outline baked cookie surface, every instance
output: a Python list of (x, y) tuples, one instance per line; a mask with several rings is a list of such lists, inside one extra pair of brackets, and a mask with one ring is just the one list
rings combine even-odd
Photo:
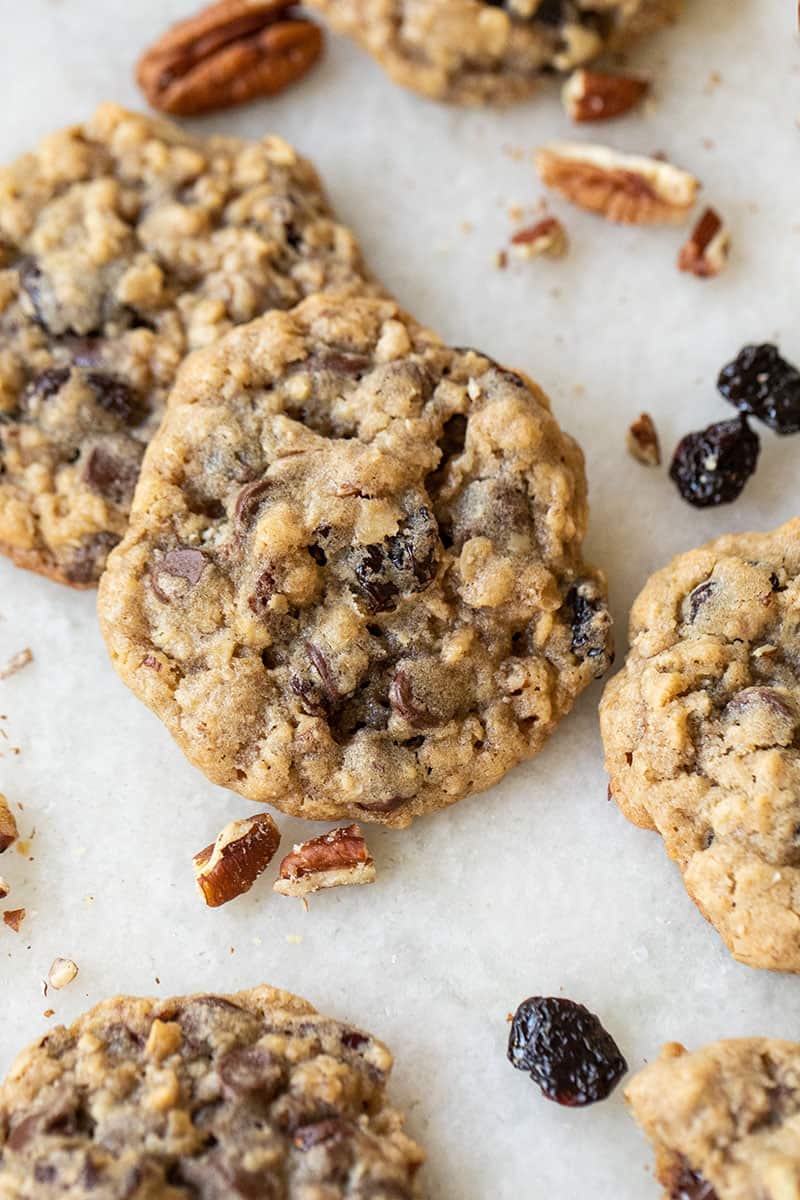
[(631, 610), (630, 650), (623, 670), (608, 682), (601, 705), (601, 723), (612, 794), (630, 821), (661, 833), (668, 853), (681, 869), (687, 890), (737, 959), (754, 966), (800, 972), (800, 519), (795, 519), (772, 532), (729, 535), (680, 556), (650, 579)]
[(230, 996), (204, 995), (163, 1000), (118, 997), (98, 1005), (69, 1028), (58, 1027), (20, 1055), (0, 1089), (0, 1200), (172, 1200), (268, 1197), (278, 1200), (412, 1200), (419, 1195), (415, 1178), (424, 1154), (402, 1131), (403, 1117), (386, 1102), (385, 1089), (393, 1061), (388, 1049), (370, 1035), (319, 1015), (308, 1003), (288, 993), (263, 986)]
[(352, 235), (333, 219), (315, 170), (278, 137), (251, 142), (226, 137), (194, 138), (172, 125), (103, 105), (88, 122), (47, 137), (35, 152), (0, 170), (0, 550), (19, 564), (78, 587), (96, 584), (108, 552), (123, 534), (144, 448), (158, 424), (178, 366), (185, 354), (272, 307), (288, 308), (315, 290), (365, 287), (362, 261)]
[(378, 61), (394, 81), (434, 99), (466, 104), (507, 104), (521, 99), (537, 89), (543, 74), (568, 71), (661, 26), (676, 15), (680, 0), (423, 0), (310, 0), (311, 5), (323, 13), (337, 31), (351, 36)]
[(289, 314), (272, 313), (191, 359), (180, 376), (161, 430), (148, 451), (128, 534), (112, 556), (98, 596), (101, 624), (114, 665), (127, 684), (160, 716), (191, 761), (215, 782), (303, 817), (369, 819), (397, 826), (491, 785), (519, 761), (535, 754), (581, 690), (609, 664), (610, 643), (604, 579), (580, 559), (588, 509), (582, 452), (559, 428), (539, 388), (474, 351), (448, 348), (386, 300), (311, 298)]
[(721, 1040), (690, 1054), (678, 1044), (665, 1045), (659, 1059), (644, 1068), (629, 1083), (624, 1093), (637, 1122), (654, 1144), (657, 1177), (664, 1187), (664, 1200), (790, 1200), (800, 1194), (800, 1044), (764, 1038)]

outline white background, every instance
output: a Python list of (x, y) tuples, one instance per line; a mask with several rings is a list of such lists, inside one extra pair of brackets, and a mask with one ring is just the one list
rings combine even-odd
[[(591, 688), (542, 754), (496, 788), (400, 833), (370, 832), (380, 880), (373, 887), (322, 894), (306, 915), (298, 902), (272, 895), (269, 875), (246, 897), (217, 912), (207, 911), (193, 888), (190, 855), (254, 806), (210, 784), (185, 762), (158, 721), (129, 694), (106, 662), (94, 615), (94, 596), (69, 592), (1, 562), (0, 662), (27, 645), (36, 663), (0, 686), (1, 724), (21, 753), (0, 758), (0, 789), (23, 807), (22, 832), (37, 829), (29, 863), (12, 849), (0, 863), (14, 890), (5, 905), (29, 910), (19, 936), (0, 925), (0, 1071), (26, 1042), (116, 990), (165, 996), (199, 989), (232, 990), (264, 981), (296, 990), (333, 1015), (359, 1022), (387, 1040), (398, 1058), (392, 1093), (410, 1112), (409, 1129), (428, 1147), (427, 1190), (431, 1199), (656, 1200), (647, 1147), (616, 1096), (584, 1112), (560, 1110), (505, 1061), (506, 1013), (530, 993), (564, 993), (598, 1011), (636, 1068), (667, 1039), (699, 1044), (724, 1035), (767, 1034), (800, 1038), (799, 983), (735, 964), (689, 901), (656, 836), (635, 829), (608, 803), (596, 714), (601, 687)], [(277, 130), (316, 161), (341, 216), (358, 231), (374, 269), (413, 314), (459, 344), (472, 344), (536, 377), (552, 396), (557, 414), (586, 450), (593, 506), (588, 552), (610, 575), (620, 652), (630, 603), (649, 573), (675, 553), (725, 531), (771, 527), (798, 512), (800, 437), (780, 440), (764, 429), (761, 469), (736, 506), (700, 514), (683, 504), (664, 473), (636, 465), (624, 452), (624, 428), (643, 407), (654, 415), (668, 453), (684, 431), (733, 414), (715, 391), (716, 371), (747, 341), (777, 338), (789, 358), (800, 359), (797, 322), (800, 221), (798, 190), (800, 59), (791, 0), (688, 0), (684, 23), (636, 51), (633, 61), (656, 75), (653, 110), (577, 134), (640, 152), (662, 151), (703, 179), (704, 194), (729, 220), (736, 245), (729, 274), (711, 282), (679, 275), (674, 265), (682, 230), (619, 228), (558, 203), (573, 242), (567, 260), (520, 263), (502, 273), (491, 262), (513, 230), (508, 207), (536, 205), (542, 193), (530, 161), (538, 143), (574, 134), (552, 86), (526, 104), (504, 113), (452, 110), (401, 92), (357, 49), (331, 38), (324, 65), (286, 95), (194, 125), (251, 135)], [(188, 1), (2, 0), (0, 155), (11, 158), (53, 127), (82, 119), (104, 98), (140, 106), (131, 75), (134, 58), (170, 20), (192, 11)], [(55, 954), (75, 957), (81, 973), (71, 988), (43, 999), (39, 983)], [(281, 818), (286, 844), (318, 830)]]

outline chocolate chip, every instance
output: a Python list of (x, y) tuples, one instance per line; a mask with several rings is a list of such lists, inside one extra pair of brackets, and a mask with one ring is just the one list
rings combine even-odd
[(267, 480), (260, 479), (249, 483), (241, 489), (237, 496), (234, 507), (234, 522), (237, 529), (243, 532), (250, 528), (261, 504), (270, 486)]
[(282, 1200), (285, 1195), (283, 1184), (273, 1171), (250, 1172), (236, 1162), (230, 1162), (219, 1148), (202, 1157), (181, 1160), (178, 1173), (181, 1182), (190, 1185), (199, 1200)]
[(56, 1181), (58, 1174), (57, 1167), (47, 1162), (39, 1161), (34, 1164), (33, 1175), (35, 1181), (41, 1183), (52, 1183)]
[(102, 531), (85, 537), (73, 552), (65, 568), (65, 576), (72, 584), (86, 584), (96, 581), (104, 569), (108, 555), (120, 540), (119, 536), (108, 531)]
[(121, 505), (131, 499), (138, 479), (140, 465), (138, 456), (134, 459), (119, 457), (101, 445), (96, 445), (89, 453), (82, 474), (82, 480), (90, 489)]
[[(355, 806), (363, 811), (372, 813), (383, 814), (387, 814), (394, 813), (409, 801), (407, 797), (392, 797), (385, 800), (367, 804), (363, 803), (359, 803)], [(411, 743), (405, 743), (406, 746)]]
[(694, 622), (700, 609), (717, 589), (717, 582), (713, 580), (708, 580), (699, 585), (690, 593), (688, 598), (689, 620)]
[(30, 402), (34, 400), (45, 401), (56, 395), (69, 379), (71, 373), (69, 368), (49, 368), (38, 375), (28, 385), (25, 392), (25, 399), (26, 407), (30, 407)]
[(365, 1045), (369, 1044), (370, 1040), (368, 1036), (361, 1033), (355, 1030), (347, 1030), (341, 1036), (341, 1041), (342, 1045), (349, 1049), (358, 1050)]
[(201, 550), (190, 547), (180, 547), (168, 552), (156, 565), (153, 575), (153, 587), (160, 599), (167, 601), (171, 598), (158, 585), (159, 579), (165, 575), (183, 579), (188, 583), (190, 588), (196, 586), (199, 581), (207, 564), (206, 555)]
[(177, 1020), (186, 1039), (195, 1046), (213, 1042), (219, 1034), (227, 1044), (234, 1040), (242, 1042), (254, 1042), (263, 1033), (262, 1024), (257, 1017), (225, 998), (213, 995), (195, 997), (185, 1002), (172, 1019)]
[(329, 370), (339, 374), (354, 377), (360, 377), (370, 368), (372, 360), (365, 355), (333, 350), (313, 356), (314, 364), (325, 370)]
[(278, 1058), (267, 1050), (258, 1046), (236, 1048), (220, 1059), (217, 1065), (219, 1076), (225, 1092), (236, 1099), (256, 1094), (265, 1101), (270, 1101), (277, 1095), (285, 1081), (285, 1070)]
[(96, 401), (103, 410), (115, 416), (126, 426), (134, 426), (139, 424), (147, 414), (147, 407), (127, 383), (107, 373), (94, 371), (87, 374), (86, 379)]
[(35, 1113), (24, 1119), (11, 1129), (6, 1140), (6, 1145), (9, 1150), (16, 1152), (22, 1151), (36, 1135), (43, 1120), (43, 1114)]
[(308, 552), (312, 558), (318, 565), (322, 566), (326, 565), (327, 559), (325, 551), (320, 546), (313, 544), (307, 547)]

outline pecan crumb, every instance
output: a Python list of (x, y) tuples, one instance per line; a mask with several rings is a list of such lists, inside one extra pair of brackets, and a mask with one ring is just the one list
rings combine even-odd
[(517, 231), (511, 238), (511, 245), (517, 255), (526, 258), (532, 258), (543, 254), (555, 258), (564, 257), (568, 247), (568, 240), (566, 231), (558, 218), (550, 216), (544, 218), (535, 224)]
[(139, 85), (153, 107), (174, 114), (189, 115), (228, 107), (262, 96), (275, 94), (303, 76), (319, 57), (323, 46), (321, 29), (309, 21), (288, 16), (293, 0), (219, 0), (193, 16), (171, 27), (139, 60), (136, 74)]
[(231, 822), (221, 832), (215, 841), (193, 857), (196, 881), (209, 907), (217, 907), (227, 903), (248, 891), (272, 860), (280, 843), (280, 834), (272, 817), (266, 814)]
[(25, 918), (27, 911), (23, 908), (10, 910), (2, 913), (4, 924), (16, 933), (18, 933)]
[(699, 185), (695, 177), (670, 163), (644, 156), (624, 154), (608, 147), (586, 143), (557, 142), (540, 149), (536, 157), (536, 165), (542, 181), (578, 206), (601, 215), (614, 222), (633, 224), (651, 224), (684, 221), (694, 203)]
[(358, 825), (337, 828), (319, 837), (294, 846), (293, 851), (283, 859), (278, 880), (273, 884), (274, 890), (284, 895), (303, 897), (320, 889), (346, 885), (372, 883), (376, 878), (376, 869)]
[(18, 827), (13, 813), (5, 796), (0, 792), (0, 853), (2, 853), (10, 847), (18, 838)]
[(629, 453), (639, 462), (648, 466), (659, 466), (661, 461), (660, 444), (656, 428), (651, 416), (646, 412), (641, 414), (630, 426), (627, 432), (626, 443)]
[(4, 878), (0, 876), (0, 900), (4, 900), (10, 893), (11, 889), (9, 884)]
[(681, 248), (678, 258), (678, 266), (681, 271), (691, 273), (700, 278), (716, 277), (726, 267), (729, 257), (731, 240), (729, 231), (714, 208), (707, 207), (703, 212), (688, 239)]
[(641, 77), (626, 75), (617, 75), (580, 68), (572, 73), (562, 90), (562, 100), (565, 110), (573, 121), (580, 123), (609, 119), (625, 114), (638, 104), (647, 94), (650, 88), (649, 81)]
[(7, 679), (20, 671), (33, 660), (33, 654), (30, 648), (25, 648), (15, 654), (11, 658), (4, 667), (0, 668), (0, 680)]
[(53, 962), (48, 972), (47, 979), (47, 984), (56, 990), (60, 990), (70, 984), (78, 976), (78, 966), (73, 960), (57, 957)]

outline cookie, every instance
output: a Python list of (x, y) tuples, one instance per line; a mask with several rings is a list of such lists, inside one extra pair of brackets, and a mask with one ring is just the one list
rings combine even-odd
[(533, 93), (546, 73), (568, 71), (661, 26), (675, 17), (680, 0), (310, 0), (311, 5), (321, 11), (336, 30), (352, 37), (400, 84), (433, 99), (475, 105), (486, 103), (509, 104)]
[(676, 1043), (665, 1046), (659, 1059), (643, 1069), (626, 1087), (626, 1097), (635, 1118), (655, 1146), (657, 1177), (664, 1187), (664, 1200), (793, 1200), (800, 1195), (800, 1044), (765, 1038), (717, 1041), (692, 1054)]
[(536, 753), (582, 689), (608, 665), (610, 649), (604, 578), (580, 558), (587, 513), (583, 457), (575, 442), (562, 433), (538, 387), (473, 350), (450, 349), (388, 301), (321, 297), (243, 327), (187, 363), (171, 398), (164, 425), (148, 451), (128, 533), (111, 558), (99, 595), (99, 615), (112, 661), (126, 683), (162, 718), (188, 757), (213, 781), (297, 815), (318, 819), (370, 819), (396, 826), (490, 786), (516, 763)]
[(76, 587), (94, 586), (110, 549), (124, 532), (145, 445), (157, 427), (179, 364), (189, 350), (209, 344), (230, 328), (274, 307), (286, 309), (320, 288), (364, 288), (364, 267), (352, 234), (334, 221), (314, 168), (278, 137), (251, 142), (225, 137), (197, 140), (171, 124), (103, 105), (87, 123), (46, 137), (37, 151), (0, 170), (0, 550), (19, 564)]
[(286, 1200), (410, 1200), (420, 1195), (415, 1178), (424, 1154), (402, 1131), (403, 1117), (386, 1102), (385, 1089), (393, 1061), (387, 1048), (368, 1034), (318, 1014), (308, 1003), (283, 991), (260, 987), (230, 996), (205, 995), (159, 1000), (118, 997), (100, 1004), (68, 1028), (58, 1027), (20, 1055), (0, 1089), (0, 1200), (163, 1200), (272, 1198)]
[(631, 822), (660, 832), (669, 856), (677, 862), (690, 895), (737, 959), (753, 966), (800, 972), (800, 569), (800, 518), (772, 532), (730, 535), (680, 556), (650, 579), (633, 607), (630, 632), (631, 648), (624, 668), (607, 686), (601, 706), (601, 723), (613, 796)]

